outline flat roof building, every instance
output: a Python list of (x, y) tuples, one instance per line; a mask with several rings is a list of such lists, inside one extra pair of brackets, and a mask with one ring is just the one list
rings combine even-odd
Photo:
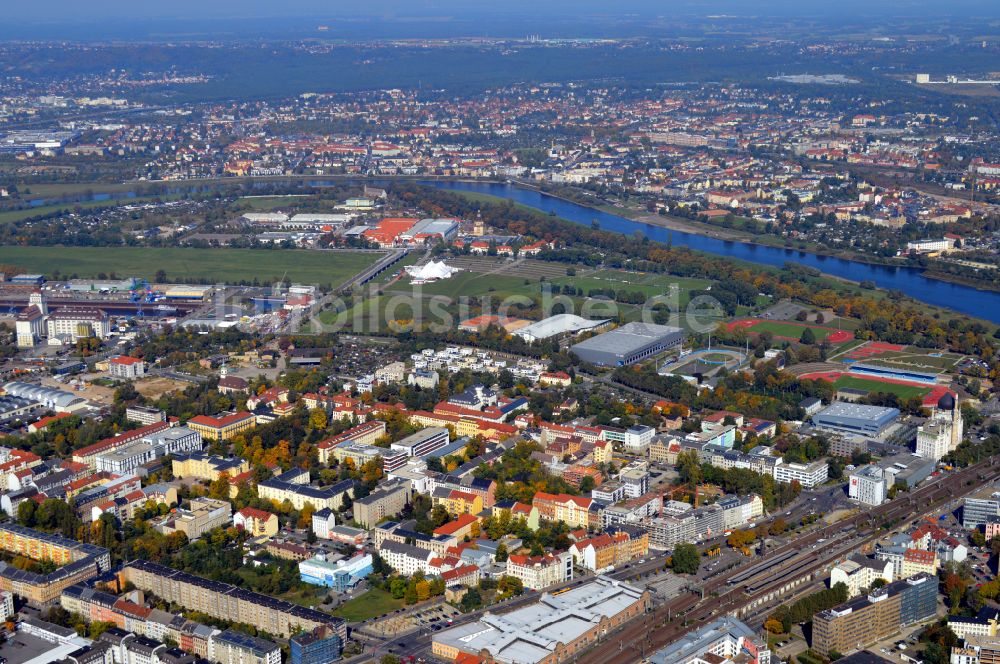
[(837, 401), (813, 416), (812, 421), (814, 425), (820, 428), (860, 435), (872, 438), (879, 438), (900, 417), (900, 411), (895, 408), (866, 405)]
[(669, 349), (680, 345), (685, 339), (685, 332), (680, 328), (670, 326), (633, 322), (608, 332), (588, 339), (572, 346), (571, 351), (579, 357), (582, 361), (603, 366), (623, 366), (630, 365)]
[(825, 656), (834, 651), (844, 654), (852, 652), (893, 634), (903, 626), (931, 619), (937, 614), (937, 578), (924, 572), (917, 575), (891, 583), (865, 596), (858, 597), (836, 607), (817, 613), (813, 620), (813, 650)]
[(504, 614), (486, 613), (477, 620), (439, 632), (433, 636), (432, 651), (435, 656), (451, 662), (462, 653), (498, 663), (513, 664), (557, 663), (571, 659), (595, 643), (601, 634), (608, 633), (649, 609), (652, 603), (649, 592), (605, 576), (600, 577), (554, 596), (544, 592), (537, 602)]
[(563, 313), (554, 315), (516, 330), (514, 334), (529, 342), (533, 342), (560, 336), (579, 333), (603, 328), (609, 324), (610, 320), (589, 320), (574, 314)]

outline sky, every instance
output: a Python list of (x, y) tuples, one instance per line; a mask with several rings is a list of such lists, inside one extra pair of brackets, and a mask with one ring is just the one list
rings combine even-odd
[(723, 11), (740, 13), (777, 12), (791, 14), (857, 16), (857, 12), (864, 14), (897, 13), (934, 15), (942, 13), (987, 12), (1000, 16), (995, 0), (840, 0), (834, 3), (827, 0), (622, 0), (615, 2), (599, 0), (366, 0), (362, 3), (352, 0), (86, 0), (3, 0), (5, 20), (60, 22), (102, 20), (142, 20), (171, 18), (234, 18), (284, 16), (352, 16), (381, 13), (401, 15), (475, 15), (497, 13), (522, 13), (538, 15), (571, 15), (580, 11), (625, 14), (663, 15), (673, 10), (707, 12)]
[(410, 24), (411, 36), (420, 36), (420, 24), (441, 24), (452, 23), (456, 33), (519, 34), (533, 25), (554, 25), (558, 22), (574, 26), (589, 22), (597, 31), (604, 20), (619, 24), (657, 18), (682, 20), (720, 14), (743, 17), (807, 20), (825, 22), (879, 20), (891, 24), (890, 17), (1000, 19), (1000, 0), (769, 0), (363, 0), (155, 0), (2, 0), (4, 20), (0, 28), (0, 38), (32, 38), (44, 34), (99, 38), (105, 35), (121, 36), (133, 31), (138, 37), (145, 33), (176, 34), (232, 30), (235, 34), (244, 30), (260, 37), (269, 30), (278, 32), (309, 21), (379, 24)]

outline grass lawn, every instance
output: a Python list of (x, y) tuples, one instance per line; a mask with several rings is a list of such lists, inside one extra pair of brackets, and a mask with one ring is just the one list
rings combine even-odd
[(81, 183), (44, 183), (19, 185), (20, 190), (30, 190), (30, 194), (23, 194), (23, 197), (28, 199), (78, 195), (88, 192), (99, 193), (124, 193), (138, 189), (149, 183), (115, 183), (93, 182), (83, 182)]
[(862, 339), (856, 339), (839, 346), (835, 352), (828, 358), (832, 361), (836, 359), (842, 358), (850, 353), (850, 351), (867, 342)]
[[(10, 223), (37, 216), (67, 210), (71, 211), (77, 208), (86, 209), (109, 207), (141, 203), (152, 201), (155, 197), (136, 197), (138, 198), (93, 201), (73, 202), (23, 209), (0, 212), (0, 224)], [(164, 201), (181, 199), (179, 195), (165, 195), (157, 198)]]
[(489, 294), (499, 299), (511, 295), (533, 295), (540, 294), (540, 285), (537, 279), (529, 279), (529, 284), (524, 284), (525, 278), (501, 274), (487, 274), (471, 272), (460, 272), (451, 278), (418, 286), (411, 286), (409, 279), (405, 277), (388, 289), (394, 292), (411, 293), (418, 289), (425, 295), (443, 295), (456, 299), (460, 296), (483, 296)]
[(374, 253), (330, 252), (298, 250), (162, 248), (128, 247), (25, 247), (3, 246), (0, 250), (0, 262), (25, 268), (29, 272), (51, 275), (54, 268), (64, 275), (76, 274), (81, 278), (95, 277), (100, 273), (115, 273), (120, 278), (135, 276), (153, 280), (158, 269), (165, 270), (168, 280), (179, 277), (205, 279), (210, 281), (231, 283), (258, 278), (261, 282), (278, 280), (286, 276), (294, 282), (309, 284), (331, 284), (336, 286), (376, 261), (381, 255)]
[(953, 370), (956, 364), (962, 359), (961, 355), (944, 352), (939, 353), (923, 352), (919, 349), (915, 349), (896, 352), (892, 351), (861, 360), (867, 364), (879, 365), (899, 369), (940, 373)]
[(286, 196), (253, 196), (243, 197), (239, 199), (240, 204), (248, 205), (253, 211), (270, 211), (279, 208), (286, 207), (297, 202), (301, 199), (308, 198), (308, 196), (302, 195), (288, 195)]
[(859, 389), (868, 391), (894, 394), (901, 398), (922, 397), (930, 391), (930, 387), (925, 387), (886, 382), (862, 378), (855, 376), (843, 375), (834, 382), (834, 386), (838, 389), (843, 388)]
[(803, 331), (806, 327), (812, 328), (816, 333), (817, 340), (821, 340), (827, 336), (831, 331), (826, 327), (807, 323), (800, 323), (796, 324), (777, 321), (761, 321), (748, 328), (753, 332), (757, 333), (768, 331), (777, 336), (789, 338), (798, 340), (801, 336)]
[(403, 600), (394, 599), (391, 594), (383, 590), (374, 588), (361, 595), (343, 604), (336, 609), (333, 614), (350, 622), (357, 622), (382, 615), (403, 607)]
[(550, 281), (558, 285), (571, 285), (583, 290), (585, 294), (591, 290), (600, 289), (611, 289), (629, 292), (642, 292), (648, 297), (668, 294), (672, 284), (677, 286), (682, 307), (689, 300), (688, 294), (689, 290), (703, 290), (714, 282), (704, 279), (685, 278), (668, 275), (630, 272), (607, 269), (588, 274), (555, 278)]

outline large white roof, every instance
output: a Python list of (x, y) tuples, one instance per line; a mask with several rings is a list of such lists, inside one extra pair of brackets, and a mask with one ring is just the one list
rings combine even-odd
[(428, 281), (444, 279), (451, 277), (458, 269), (447, 265), (442, 261), (432, 261), (424, 265), (418, 266), (407, 266), (405, 269), (412, 279), (420, 281)]
[(574, 314), (563, 313), (552, 316), (517, 330), (514, 334), (523, 338), (528, 341), (544, 339), (554, 336), (570, 333), (575, 333), (605, 325), (609, 320), (590, 320)]

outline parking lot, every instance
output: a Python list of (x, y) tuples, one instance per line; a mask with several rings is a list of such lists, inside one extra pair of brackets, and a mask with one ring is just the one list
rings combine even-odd
[(373, 635), (383, 637), (394, 637), (417, 630), (439, 631), (442, 627), (447, 626), (454, 616), (460, 613), (457, 609), (442, 602), (414, 609), (410, 608), (400, 609), (385, 618), (365, 627), (365, 631)]

